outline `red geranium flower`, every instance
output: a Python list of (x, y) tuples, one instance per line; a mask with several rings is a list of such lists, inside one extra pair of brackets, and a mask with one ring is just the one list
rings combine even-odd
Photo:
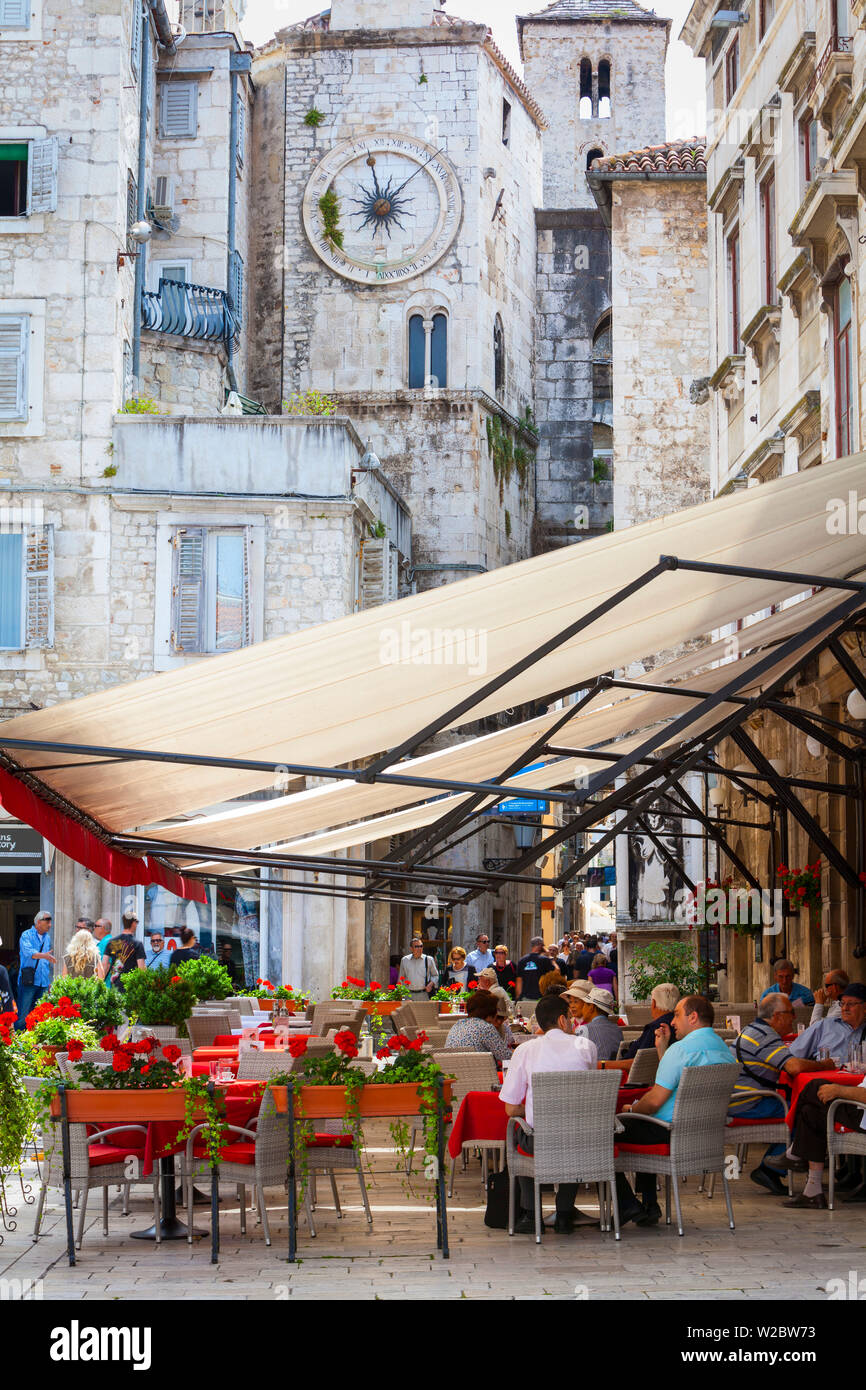
[(370, 988), (376, 990), (382, 988), (380, 982), (371, 981)]
[(417, 1035), (418, 1041), (425, 1045), (429, 1040), (427, 1033), (422, 1029)]
[(128, 1071), (132, 1064), (132, 1059), (129, 1053), (123, 1049), (119, 1048), (113, 1053), (112, 1066), (114, 1071), (120, 1073)]
[(175, 1044), (168, 1044), (161, 1049), (162, 1055), (169, 1063), (174, 1064), (182, 1056), (181, 1049)]
[(80, 1040), (72, 1039), (67, 1046), (68, 1060), (72, 1062), (78, 1062), (83, 1054), (84, 1048), (83, 1044)]
[(467, 982), (467, 990), (474, 990), (478, 988), (478, 984), (477, 980)]
[(290, 1039), (288, 1046), (290, 1053), (293, 1058), (298, 1058), (306, 1054), (307, 1048), (307, 1041), (306, 1037), (295, 1037)]
[(358, 1050), (357, 1042), (353, 1033), (349, 1030), (343, 1030), (335, 1034), (334, 1043), (336, 1048), (347, 1056), (357, 1056)]
[(407, 1036), (403, 1034), (398, 1034), (388, 1040), (387, 1046), (391, 1052), (396, 1053), (408, 1046), (409, 1040)]
[(116, 1034), (111, 1033), (104, 1036), (100, 1041), (100, 1048), (105, 1051), (115, 1051), (119, 1046), (119, 1041)]
[(423, 1045), (419, 1036), (414, 1040), (408, 1042), (406, 1049), (420, 1052)]
[(171, 977), (171, 983), (180, 983), (182, 978), (178, 975), (174, 975), (176, 976)]
[(376, 1055), (377, 1059), (382, 1060), (388, 1058), (391, 1054), (388, 1047), (383, 1047), (377, 1051)]
[(141, 1067), (141, 1075), (147, 1075), (152, 1069), (154, 1063), (148, 1063)]

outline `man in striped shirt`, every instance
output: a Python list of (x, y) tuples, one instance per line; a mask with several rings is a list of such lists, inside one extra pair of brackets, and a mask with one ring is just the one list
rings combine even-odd
[[(803, 1071), (819, 1070), (826, 1064), (807, 1059), (794, 1057), (782, 1039), (794, 1028), (794, 1014), (790, 999), (784, 994), (776, 993), (767, 995), (759, 1001), (756, 1020), (743, 1029), (735, 1045), (737, 1059), (742, 1069), (735, 1083), (728, 1113), (731, 1120), (740, 1118), (778, 1120), (785, 1116), (787, 1106), (775, 1090), (783, 1072), (792, 1077)], [(784, 1195), (786, 1190), (780, 1175), (783, 1169), (772, 1161), (785, 1153), (785, 1145), (772, 1145), (767, 1150), (760, 1165), (749, 1176), (757, 1185), (777, 1195)], [(767, 1098), (758, 1098), (746, 1093), (765, 1089)]]

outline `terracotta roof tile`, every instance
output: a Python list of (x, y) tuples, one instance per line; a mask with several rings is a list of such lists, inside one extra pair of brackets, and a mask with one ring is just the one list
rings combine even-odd
[(642, 174), (663, 177), (676, 174), (706, 175), (706, 146), (704, 138), (695, 138), (687, 140), (667, 141), (640, 149), (610, 155), (593, 161), (589, 173), (618, 174)]

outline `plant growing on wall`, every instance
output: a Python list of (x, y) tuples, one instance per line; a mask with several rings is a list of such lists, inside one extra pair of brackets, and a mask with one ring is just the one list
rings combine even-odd
[(600, 456), (594, 456), (592, 462), (593, 471), (592, 480), (594, 484), (599, 484), (610, 480), (610, 473), (607, 460)]
[(313, 106), (306, 114), (304, 118), (304, 124), (315, 129), (319, 127), (324, 122), (325, 118), (324, 114)]
[(284, 413), (291, 416), (302, 416), (306, 415), (323, 416), (329, 416), (335, 414), (338, 408), (338, 403), (336, 399), (325, 395), (317, 390), (312, 389), (304, 392), (292, 392), (288, 400), (283, 400), (282, 405)]
[(486, 428), (488, 446), (493, 463), (495, 477), (499, 486), (500, 501), (504, 501), (504, 489), (516, 473), (521, 487), (526, 483), (535, 451), (531, 451), (516, 440), (513, 427), (496, 415), (491, 415), (487, 417)]
[(693, 942), (657, 942), (635, 949), (628, 967), (632, 994), (638, 1002), (646, 1000), (658, 984), (671, 983), (677, 986), (682, 995), (697, 993), (703, 989), (703, 974), (699, 967)]
[(323, 195), (319, 200), (319, 209), (322, 217), (324, 237), (341, 250), (343, 249), (344, 235), (340, 227), (341, 208), (340, 201), (332, 186)]
[(152, 398), (143, 396), (141, 397), (133, 397), (126, 401), (121, 408), (119, 413), (135, 415), (161, 415), (157, 402)]

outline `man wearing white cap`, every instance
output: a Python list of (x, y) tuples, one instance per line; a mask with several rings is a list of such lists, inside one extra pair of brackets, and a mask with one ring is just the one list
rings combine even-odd
[(612, 1060), (616, 1058), (622, 1039), (622, 1031), (615, 1021), (617, 1005), (613, 995), (607, 990), (594, 987), (582, 995), (581, 1012), (583, 1025), (579, 1031), (580, 1035), (586, 1037), (593, 1042), (597, 1049), (599, 1060)]

